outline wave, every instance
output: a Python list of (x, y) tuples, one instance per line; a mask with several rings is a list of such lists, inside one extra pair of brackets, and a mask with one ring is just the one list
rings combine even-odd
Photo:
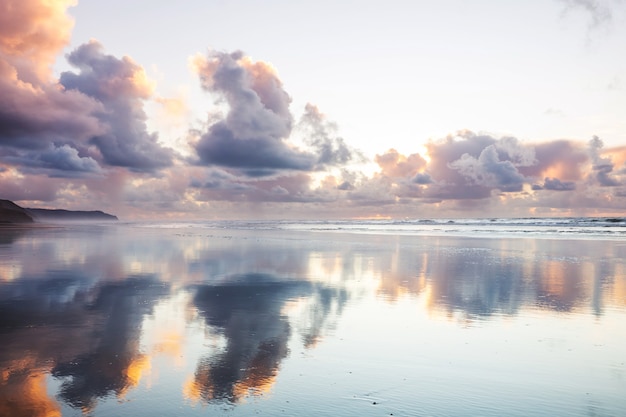
[(458, 235), (472, 237), (518, 236), (561, 238), (579, 238), (626, 239), (626, 218), (614, 217), (592, 217), (542, 218), (533, 217), (529, 218), (480, 218), (426, 219), (376, 220), (305, 220), (301, 221), (285, 220), (258, 221), (240, 220), (192, 221), (137, 223), (133, 225), (140, 227), (182, 229), (241, 230), (266, 231), (321, 232), (414, 235)]

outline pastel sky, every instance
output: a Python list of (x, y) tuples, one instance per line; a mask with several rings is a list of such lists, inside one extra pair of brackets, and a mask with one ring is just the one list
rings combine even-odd
[(625, 215), (626, 203), (626, 2), (622, 0), (534, 0), (348, 1), (154, 0), (0, 0), (0, 196), (24, 206), (108, 211), (124, 219), (161, 218), (393, 218), (606, 215)]

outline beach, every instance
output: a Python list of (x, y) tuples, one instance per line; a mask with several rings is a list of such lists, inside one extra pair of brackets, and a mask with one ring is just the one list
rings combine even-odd
[(622, 222), (611, 219), (551, 222), (535, 220), (375, 222), (237, 222), (69, 224), (54, 227), (0, 229), (0, 361), (3, 371), (0, 387), (0, 416), (60, 416), (247, 415), (482, 416), (625, 415), (626, 370), (626, 236)]

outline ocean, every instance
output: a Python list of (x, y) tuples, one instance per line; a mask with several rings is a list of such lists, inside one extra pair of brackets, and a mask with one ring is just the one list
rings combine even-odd
[(626, 218), (527, 218), (523, 219), (436, 219), (424, 220), (122, 222), (95, 224), (61, 224), (48, 227), (0, 228), (0, 416), (250, 416), (255, 415), (340, 416), (626, 416)]

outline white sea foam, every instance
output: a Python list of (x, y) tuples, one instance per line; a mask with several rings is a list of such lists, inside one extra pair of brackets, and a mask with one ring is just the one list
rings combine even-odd
[(626, 218), (609, 218), (572, 217), (568, 218), (500, 218), (478, 219), (467, 218), (459, 219), (415, 219), (393, 220), (315, 220), (295, 221), (291, 220), (253, 221), (210, 221), (141, 223), (136, 225), (142, 227), (184, 229), (241, 230), (321, 232), (413, 235), (449, 235), (475, 237), (527, 237), (605, 239), (626, 239)]

